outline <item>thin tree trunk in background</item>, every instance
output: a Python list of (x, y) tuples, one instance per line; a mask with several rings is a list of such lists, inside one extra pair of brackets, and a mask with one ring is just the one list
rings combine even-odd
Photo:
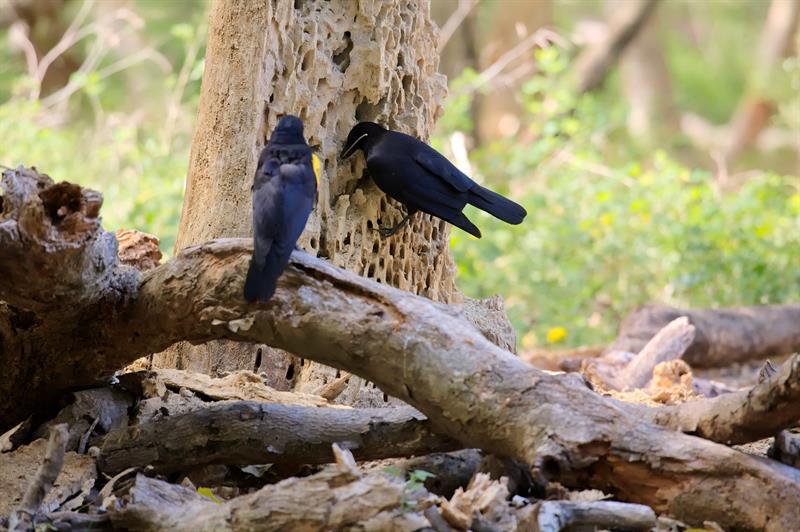
[(576, 72), (576, 90), (581, 93), (592, 91), (600, 87), (619, 59), (622, 54), (635, 38), (645, 27), (648, 20), (657, 7), (659, 0), (632, 0), (620, 3), (608, 22), (608, 32), (606, 38), (599, 43), (586, 49), (577, 59), (575, 64)]
[[(679, 115), (674, 103), (672, 85), (670, 76), (658, 30), (657, 16), (651, 16), (622, 56), (620, 70), (624, 94), (630, 107), (627, 122), (628, 130), (631, 137), (649, 142), (659, 133), (673, 133), (679, 130)], [(609, 2), (610, 6), (618, 6), (620, 1)]]
[[(370, 120), (427, 139), (446, 93), (446, 79), (438, 73), (437, 30), (428, 16), (428, 0), (380, 2), (251, 2), (243, 0), (216, 0), (211, 9), (205, 71), (176, 250), (220, 237), (248, 237), (251, 233), (251, 185), (258, 155), (270, 131), (283, 114), (296, 114), (304, 120), (306, 136), (324, 163), (318, 202), (299, 245), (307, 251), (360, 274), (445, 303), (460, 300), (454, 286), (454, 266), (448, 249), (449, 225), (422, 215), (400, 235), (383, 240), (374, 229), (397, 221), (402, 213), (364, 175), (364, 162), (360, 156), (341, 164), (337, 157), (348, 131), (358, 120)], [(241, 345), (220, 341), (198, 346), (180, 344), (152, 359), (157, 366), (183, 368), (212, 373), (238, 368), (266, 372), (269, 383), (279, 388), (317, 388), (337, 376), (335, 370), (311, 370), (305, 362), (262, 345)], [(341, 399), (352, 403), (364, 381), (353, 377)], [(381, 391), (369, 388), (370, 406), (385, 400)]]
[(768, 125), (777, 107), (769, 93), (770, 79), (775, 70), (780, 68), (781, 60), (790, 48), (797, 29), (800, 16), (800, 0), (772, 0), (761, 35), (755, 67), (748, 88), (731, 120), (731, 136), (724, 154), (727, 165), (732, 164), (739, 155), (756, 142), (760, 134)]

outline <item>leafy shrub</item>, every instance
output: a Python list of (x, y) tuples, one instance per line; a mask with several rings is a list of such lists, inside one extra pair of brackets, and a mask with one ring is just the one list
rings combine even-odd
[[(723, 190), (709, 171), (684, 167), (662, 151), (642, 152), (633, 143), (614, 140), (624, 134), (615, 124), (624, 124), (624, 103), (604, 101), (595, 96), (576, 96), (561, 83), (568, 61), (552, 47), (538, 52), (540, 72), (523, 87), (524, 127), (515, 138), (485, 146), (469, 154), (477, 177), (522, 203), (530, 213), (521, 226), (510, 226), (474, 209), (467, 213), (484, 232), (480, 242), (455, 229), (450, 243), (458, 266), (458, 285), (468, 296), (485, 297), (500, 292), (506, 299), (507, 309), (525, 347), (554, 343), (574, 345), (603, 343), (613, 338), (620, 320), (635, 307), (653, 301), (696, 307), (800, 301), (800, 179), (759, 172), (735, 190)], [(448, 130), (440, 130), (436, 145), (443, 148)], [(463, 118), (446, 117), (445, 124), (463, 123)], [(446, 113), (463, 112), (463, 101), (456, 109), (447, 108)]]

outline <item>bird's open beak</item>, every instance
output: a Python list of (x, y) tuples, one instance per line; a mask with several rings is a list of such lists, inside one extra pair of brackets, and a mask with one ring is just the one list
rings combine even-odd
[(340, 154), (340, 159), (345, 159), (351, 155), (355, 150), (360, 141), (368, 135), (364, 134), (354, 141), (351, 145), (344, 148)]

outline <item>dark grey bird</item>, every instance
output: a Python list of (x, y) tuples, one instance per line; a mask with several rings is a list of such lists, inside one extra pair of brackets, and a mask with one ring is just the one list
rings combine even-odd
[(312, 152), (303, 135), (303, 123), (298, 117), (288, 115), (281, 118), (260, 156), (253, 184), (253, 222), (254, 250), (244, 287), (244, 296), (247, 301), (267, 301), (274, 295), (277, 280), (287, 266), (291, 254), (313, 208), (317, 192), (317, 169)]
[(380, 228), (381, 235), (390, 236), (406, 225), (416, 212), (421, 211), (442, 219), (477, 237), (481, 237), (480, 230), (461, 212), (466, 205), (470, 204), (509, 224), (521, 224), (527, 213), (522, 206), (476, 183), (430, 146), (411, 136), (386, 129), (373, 122), (361, 122), (352, 128), (340, 156), (343, 160), (358, 150), (364, 151), (368, 172), (382, 191), (405, 206), (408, 214), (394, 227)]

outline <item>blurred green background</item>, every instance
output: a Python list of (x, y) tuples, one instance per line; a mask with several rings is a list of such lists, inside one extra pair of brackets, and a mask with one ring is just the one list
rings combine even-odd
[[(522, 226), (507, 226), (475, 210), (467, 212), (485, 234), (480, 243), (455, 229), (451, 240), (461, 290), (473, 297), (503, 294), (523, 348), (603, 344), (613, 337), (620, 320), (638, 305), (653, 301), (693, 307), (800, 301), (800, 97), (800, 68), (796, 24), (788, 36), (780, 34), (780, 17), (767, 15), (772, 11), (790, 13), (793, 0), (712, 1), (674, 0), (661, 2), (596, 88), (581, 89), (581, 63), (612, 38), (621, 21), (638, 8), (636, 1), (517, 0), (432, 0), (432, 14), (443, 29), (442, 70), (448, 75), (450, 95), (432, 143), (480, 181), (522, 202), (530, 214)], [(200, 1), (112, 0), (0, 1), (0, 165), (33, 164), (52, 176), (99, 189), (105, 194), (104, 223), (107, 229), (135, 228), (159, 235), (164, 253), (170, 254), (175, 241), (202, 74), (208, 4)], [(64, 50), (45, 71), (40, 67), (49, 50), (65, 44)]]

